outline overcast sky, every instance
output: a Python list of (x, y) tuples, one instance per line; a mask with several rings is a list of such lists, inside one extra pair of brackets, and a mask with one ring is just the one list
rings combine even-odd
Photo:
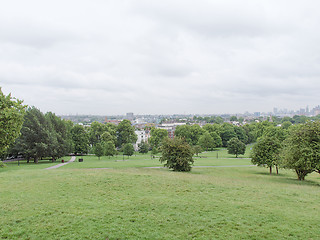
[(141, 0), (57, 0), (53, 1), (35, 0), (0, 1), (0, 85), (5, 95), (11, 92), (14, 97), (23, 99), (26, 104), (36, 106), (44, 112), (51, 111), (57, 114), (88, 114), (111, 115), (133, 112), (137, 114), (169, 114), (173, 113), (202, 114), (237, 113), (263, 111), (272, 111), (273, 107), (293, 109), (309, 106), (311, 108), (320, 104), (320, 25), (320, 0), (217, 0), (163, 0), (159, 1)]

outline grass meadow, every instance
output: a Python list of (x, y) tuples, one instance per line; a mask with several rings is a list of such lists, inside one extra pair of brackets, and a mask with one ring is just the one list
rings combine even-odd
[(206, 239), (320, 239), (320, 175), (315, 173), (307, 176), (304, 182), (298, 181), (292, 171), (281, 169), (279, 175), (268, 175), (268, 169), (251, 166), (249, 155), (237, 159), (233, 156), (227, 154), (223, 148), (218, 151), (200, 154), (202, 158), (195, 158), (195, 166), (209, 166), (207, 167), (194, 167), (190, 173), (177, 173), (164, 168), (144, 168), (148, 167), (160, 167), (159, 158), (139, 154), (130, 158), (119, 156), (111, 158), (106, 157), (84, 156), (84, 162), (74, 162), (57, 169), (45, 170), (45, 168), (57, 164), (44, 161), (39, 164), (9, 163), (6, 168), (0, 170), (0, 239)]

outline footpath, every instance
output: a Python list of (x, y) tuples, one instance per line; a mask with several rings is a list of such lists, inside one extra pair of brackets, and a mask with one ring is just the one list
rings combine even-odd
[(76, 157), (74, 156), (72, 156), (70, 160), (68, 162), (59, 164), (57, 165), (46, 168), (47, 170), (54, 169), (58, 168), (65, 165), (75, 161)]

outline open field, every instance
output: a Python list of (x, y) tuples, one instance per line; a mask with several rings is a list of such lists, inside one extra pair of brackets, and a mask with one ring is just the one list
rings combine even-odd
[[(0, 169), (0, 227), (0, 239), (319, 239), (320, 233), (319, 225), (320, 221), (320, 174), (309, 174), (304, 182), (297, 181), (293, 171), (280, 170), (280, 175), (269, 176), (267, 169), (255, 167), (195, 168), (189, 173), (178, 173), (163, 169), (155, 169), (139, 168), (143, 166), (161, 166), (157, 159), (151, 159), (150, 155), (138, 156), (120, 161), (122, 157), (99, 160), (93, 156), (84, 158), (84, 163), (74, 162), (55, 170), (43, 170), (52, 163), (32, 164), (21, 164), (19, 168), (13, 164), (4, 169)], [(195, 160), (195, 164), (212, 166), (245, 165), (250, 164), (250, 159), (236, 159), (224, 154), (223, 150), (218, 153), (226, 159), (216, 159), (216, 152), (202, 154), (205, 158)], [(113, 169), (93, 169), (111, 167)]]

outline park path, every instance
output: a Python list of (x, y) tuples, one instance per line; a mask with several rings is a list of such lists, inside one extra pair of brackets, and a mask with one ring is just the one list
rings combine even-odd
[[(257, 166), (255, 165), (229, 165), (225, 166), (192, 166), (192, 168), (220, 168), (235, 167), (248, 167)], [(152, 168), (150, 169), (154, 168), (156, 169), (159, 168), (166, 168), (164, 167), (160, 167), (156, 166), (158, 167), (142, 167), (145, 168)]]
[(70, 160), (68, 162), (59, 164), (57, 165), (46, 168), (47, 170), (54, 169), (58, 168), (67, 164), (75, 161), (76, 157), (74, 156), (72, 156)]

